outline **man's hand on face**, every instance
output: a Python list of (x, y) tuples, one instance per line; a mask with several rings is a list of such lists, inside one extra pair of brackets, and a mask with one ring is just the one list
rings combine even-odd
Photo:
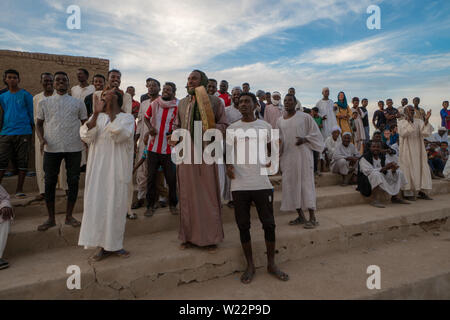
[(12, 219), (13, 215), (13, 211), (12, 208), (8, 207), (3, 207), (5, 208), (0, 209), (0, 215), (4, 221)]

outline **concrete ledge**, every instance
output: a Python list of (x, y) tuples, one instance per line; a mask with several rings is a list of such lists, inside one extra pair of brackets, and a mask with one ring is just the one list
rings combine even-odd
[[(179, 250), (176, 230), (125, 239), (125, 248), (131, 251), (132, 255), (129, 259), (110, 258), (91, 266), (85, 261), (93, 251), (86, 251), (78, 247), (69, 247), (26, 256), (20, 256), (11, 260), (11, 268), (2, 271), (0, 282), (0, 299), (44, 299), (137, 298), (149, 296), (157, 296), (186, 283), (201, 282), (230, 275), (244, 268), (244, 259), (241, 252), (237, 227), (230, 223), (224, 226), (226, 238), (215, 255), (200, 249)], [(277, 262), (281, 263), (331, 253), (344, 252), (352, 248), (369, 246), (415, 234), (423, 234), (428, 231), (437, 231), (446, 226), (450, 215), (450, 205), (447, 195), (436, 196), (432, 208), (429, 201), (421, 201), (409, 206), (390, 206), (385, 210), (364, 206), (345, 207), (341, 210), (346, 214), (336, 214), (334, 209), (323, 210), (319, 217), (320, 227), (314, 230), (306, 230), (300, 227), (293, 227), (286, 225), (292, 217), (286, 214), (276, 217), (277, 229)], [(255, 223), (252, 232), (256, 267), (265, 266), (265, 249), (261, 227)], [(65, 272), (68, 265), (80, 265), (82, 272), (82, 290), (70, 291), (66, 288), (66, 281), (68, 276)]]

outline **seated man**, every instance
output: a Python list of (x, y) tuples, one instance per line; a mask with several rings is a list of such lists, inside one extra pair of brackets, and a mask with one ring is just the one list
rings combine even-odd
[(427, 151), (428, 157), (428, 163), (431, 169), (432, 174), (432, 178), (438, 177), (443, 178), (444, 178), (443, 172), (445, 165), (445, 164), (441, 158), (441, 154), (437, 144), (438, 143), (432, 142), (429, 147)]
[(449, 141), (448, 140), (448, 136), (447, 129), (444, 127), (440, 127), (438, 130), (438, 132), (433, 134), (431, 140), (432, 138), (432, 141), (438, 142), (438, 143), (446, 141), (445, 142)]
[(367, 177), (371, 187), (374, 200), (371, 205), (378, 208), (386, 208), (380, 201), (384, 193), (390, 194), (392, 203), (405, 204), (410, 204), (398, 197), (401, 187), (407, 184), (406, 178), (399, 169), (398, 165), (393, 162), (386, 163), (386, 157), (381, 152), (381, 143), (377, 141), (372, 141), (369, 152), (362, 157), (359, 162), (359, 170)]
[(8, 235), (10, 226), (10, 222), (13, 218), (13, 211), (10, 202), (10, 198), (8, 194), (4, 188), (0, 184), (0, 270), (4, 269), (9, 267), (9, 263), (2, 259), (3, 252), (6, 245)]
[(333, 158), (333, 155), (336, 149), (342, 142), (341, 135), (340, 137), (341, 131), (340, 127), (336, 125), (332, 129), (332, 135), (326, 138), (325, 143), (325, 148), (323, 152), (325, 156), (327, 169), (328, 168), (330, 167), (330, 163)]
[(350, 184), (353, 177), (354, 177), (355, 171), (360, 155), (355, 146), (351, 143), (352, 135), (350, 132), (345, 132), (342, 137), (342, 142), (335, 150), (331, 164), (331, 172), (339, 174), (342, 176), (343, 180), (342, 187)]
[(440, 147), (439, 152), (441, 158), (444, 163), (444, 166), (448, 161), (449, 155), (448, 142), (446, 141), (444, 141), (440, 143)]

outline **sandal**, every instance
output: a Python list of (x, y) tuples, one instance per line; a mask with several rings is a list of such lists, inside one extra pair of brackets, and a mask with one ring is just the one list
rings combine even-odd
[(113, 253), (108, 251), (107, 251), (102, 248), (100, 248), (95, 255), (91, 256), (89, 259), (89, 260), (97, 262), (111, 255)]
[(138, 218), (136, 213), (129, 214), (127, 213), (126, 217), (128, 218), (126, 219), (132, 220), (136, 220)]
[(268, 273), (272, 275), (278, 279), (282, 281), (288, 281), (289, 279), (289, 275), (281, 271), (280, 269), (276, 268), (276, 270), (275, 271), (271, 270), (268, 269)]
[(113, 254), (121, 258), (129, 258), (130, 254), (131, 253), (123, 249), (113, 252)]
[(56, 225), (55, 221), (47, 220), (47, 221), (42, 224), (43, 225), (38, 226), (37, 230), (40, 231), (46, 231), (50, 228), (56, 226)]
[(244, 284), (249, 284), (251, 283), (253, 279), (255, 274), (255, 270), (253, 270), (253, 272), (248, 271), (250, 270), (246, 270), (242, 275), (240, 279), (240, 281)]
[(300, 217), (297, 217), (296, 219), (289, 222), (289, 225), (293, 226), (294, 225), (299, 225), (304, 224), (307, 222)]
[(319, 222), (315, 221), (308, 221), (307, 223), (306, 221), (304, 228), (307, 229), (313, 229), (319, 225)]
[(21, 192), (19, 192), (15, 194), (15, 197), (19, 199), (22, 199), (27, 197), (25, 193)]
[(81, 222), (80, 222), (74, 218), (72, 217), (71, 216), (68, 220), (66, 217), (65, 224), (68, 225), (69, 225), (75, 228), (81, 226)]

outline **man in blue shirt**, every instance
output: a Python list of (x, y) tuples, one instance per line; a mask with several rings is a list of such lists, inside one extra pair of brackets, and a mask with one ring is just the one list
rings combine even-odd
[(9, 160), (16, 159), (19, 172), (16, 193), (16, 197), (24, 197), (23, 189), (23, 185), (28, 166), (28, 154), (34, 122), (33, 117), (33, 98), (31, 94), (19, 87), (20, 79), (19, 73), (15, 70), (10, 69), (4, 72), (4, 80), (8, 87), (8, 91), (0, 95), (0, 105), (3, 111), (3, 117), (2, 126), (0, 130), (0, 184), (8, 166)]

